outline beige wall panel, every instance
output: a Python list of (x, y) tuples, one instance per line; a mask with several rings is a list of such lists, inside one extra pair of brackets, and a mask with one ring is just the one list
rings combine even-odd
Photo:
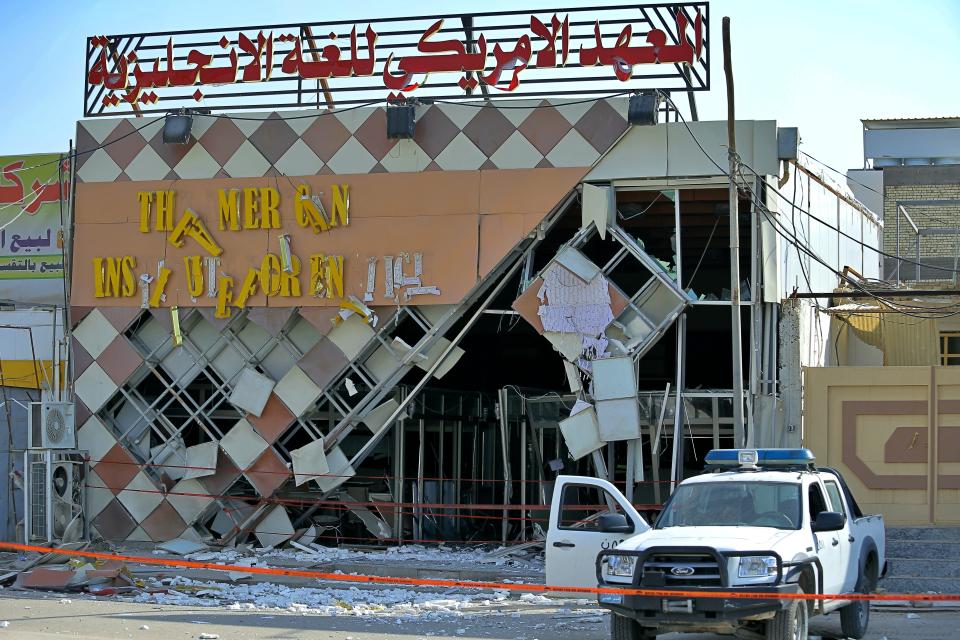
[[(409, 253), (410, 263), (404, 265), (404, 276), (414, 276), (413, 254), (423, 253), (422, 285), (439, 287), (441, 296), (425, 295), (413, 297), (410, 304), (450, 304), (458, 302), (562, 199), (587, 171), (583, 169), (533, 169), (326, 176), (101, 183), (78, 185), (73, 305), (139, 306), (140, 297), (94, 299), (92, 261), (95, 257), (131, 255), (137, 258), (138, 274), (147, 269), (154, 275), (160, 258), (172, 270), (163, 306), (214, 306), (217, 300), (201, 294), (194, 303), (189, 294), (184, 257), (209, 254), (190, 237), (180, 249), (167, 242), (166, 232), (157, 232), (152, 218), (149, 233), (140, 233), (138, 191), (174, 190), (174, 225), (187, 209), (194, 211), (223, 250), (220, 272), (234, 278), (237, 294), (249, 267), (259, 267), (266, 252), (279, 253), (279, 234), (291, 236), (293, 254), (301, 261), (301, 298), (267, 298), (261, 293), (248, 299), (247, 306), (338, 306), (339, 299), (312, 297), (309, 292), (309, 255), (319, 253), (344, 256), (344, 293), (362, 298), (366, 289), (369, 258), (377, 258), (377, 273), (373, 304), (389, 305), (398, 302), (385, 296), (383, 256)], [(218, 190), (273, 187), (279, 191), (281, 229), (219, 230)], [(350, 224), (318, 234), (295, 223), (295, 187), (308, 183), (331, 215), (333, 184), (348, 184), (350, 189)], [(238, 214), (242, 226), (244, 206), (241, 200)], [(399, 303), (407, 303), (401, 292)]]

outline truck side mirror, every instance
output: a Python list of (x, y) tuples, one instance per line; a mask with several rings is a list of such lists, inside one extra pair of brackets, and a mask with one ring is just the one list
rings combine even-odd
[(818, 514), (812, 524), (812, 532), (826, 532), (842, 530), (846, 523), (846, 516), (840, 512), (823, 511)]
[(601, 532), (610, 533), (633, 533), (633, 527), (624, 515), (615, 513), (606, 513), (599, 516), (598, 521), (598, 527)]

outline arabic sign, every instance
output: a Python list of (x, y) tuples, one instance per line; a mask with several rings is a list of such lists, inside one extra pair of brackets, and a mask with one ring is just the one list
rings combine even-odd
[(463, 98), (480, 91), (484, 97), (582, 95), (645, 89), (696, 91), (709, 89), (707, 2), (679, 4), (584, 8), (535, 12), (525, 11), (388, 19), (93, 37), (87, 39), (84, 115), (88, 116), (162, 112), (178, 107), (233, 108), (319, 107), (321, 90), (338, 106), (384, 100)]
[[(0, 298), (25, 303), (64, 304), (63, 279), (64, 275), (63, 238), (61, 219), (61, 197), (66, 198), (69, 182), (66, 164), (60, 172), (60, 154), (0, 157)], [(66, 215), (67, 207), (64, 199), (62, 212)]]

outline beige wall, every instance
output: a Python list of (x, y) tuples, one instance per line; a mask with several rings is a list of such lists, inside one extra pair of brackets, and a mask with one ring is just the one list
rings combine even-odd
[(960, 368), (936, 367), (827, 367), (805, 369), (803, 443), (817, 456), (817, 465), (835, 467), (843, 474), (864, 511), (882, 513), (889, 524), (960, 524)]

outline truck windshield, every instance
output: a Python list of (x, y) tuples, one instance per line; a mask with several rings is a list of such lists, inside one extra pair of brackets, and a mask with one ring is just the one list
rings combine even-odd
[(678, 487), (657, 521), (655, 528), (698, 526), (742, 526), (769, 527), (781, 529), (799, 529), (801, 522), (800, 484), (765, 482), (744, 482), (728, 481), (690, 484)]

